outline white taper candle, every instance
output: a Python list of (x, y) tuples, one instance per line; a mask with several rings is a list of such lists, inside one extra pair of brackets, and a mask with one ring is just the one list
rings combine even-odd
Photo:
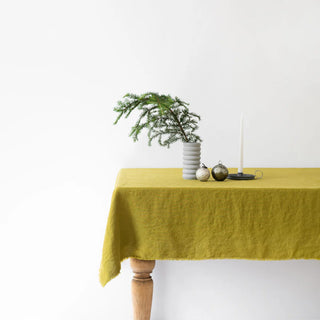
[(238, 173), (243, 173), (243, 113), (241, 114), (240, 125), (240, 161), (238, 171)]

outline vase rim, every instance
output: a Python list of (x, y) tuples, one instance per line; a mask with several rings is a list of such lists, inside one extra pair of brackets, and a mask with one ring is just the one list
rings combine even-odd
[(202, 143), (198, 142), (183, 142), (183, 144), (191, 145), (191, 144), (195, 145), (199, 145)]

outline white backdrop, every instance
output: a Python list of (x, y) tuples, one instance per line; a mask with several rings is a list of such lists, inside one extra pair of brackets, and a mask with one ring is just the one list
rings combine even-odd
[[(319, 167), (320, 67), (320, 1), (314, 0), (232, 0), (228, 1), (190, 0), (135, 1), (125, 0), (81, 0), (31, 1), (13, 0), (0, 3), (0, 242), (0, 319), (10, 320), (131, 319), (130, 274), (128, 263), (124, 261), (121, 275), (102, 288), (98, 282), (98, 272), (110, 198), (117, 172), (122, 167), (180, 167), (182, 149), (179, 143), (168, 150), (155, 145), (148, 148), (145, 137), (135, 144), (127, 137), (133, 118), (112, 126), (115, 115), (112, 108), (125, 92), (142, 93), (150, 90), (176, 95), (190, 103), (191, 109), (201, 115), (202, 159), (209, 167), (221, 160), (229, 167), (237, 166), (239, 120), (241, 111), (245, 113), (245, 167)], [(257, 262), (249, 261), (214, 260), (197, 262), (158, 262), (154, 274), (155, 281), (153, 319), (164, 320), (258, 320), (320, 320), (320, 261)]]

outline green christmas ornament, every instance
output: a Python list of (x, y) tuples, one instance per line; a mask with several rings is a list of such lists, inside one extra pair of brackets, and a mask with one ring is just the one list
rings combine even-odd
[(228, 176), (228, 169), (227, 167), (223, 165), (221, 161), (219, 161), (219, 163), (215, 166), (212, 169), (212, 175), (215, 180), (220, 181), (224, 181)]

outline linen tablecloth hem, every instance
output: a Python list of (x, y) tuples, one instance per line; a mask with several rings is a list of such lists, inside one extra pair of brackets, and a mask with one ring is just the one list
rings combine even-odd
[[(124, 260), (132, 258), (149, 261), (153, 260), (158, 261), (156, 260), (180, 261), (191, 261), (214, 260), (240, 260), (263, 261), (278, 261), (299, 260), (320, 260), (320, 256), (316, 257), (310, 256), (311, 257), (306, 256), (296, 257), (278, 257), (272, 258), (268, 257), (262, 258), (264, 257), (242, 257), (234, 256), (232, 257), (228, 256), (216, 257), (190, 258), (186, 258), (178, 257), (180, 258), (162, 257), (155, 257), (149, 258), (138, 256), (134, 256), (130, 255), (125, 257), (121, 259), (120, 263), (116, 268), (114, 261), (107, 261), (101, 264), (99, 277), (100, 283), (103, 287), (109, 282), (120, 274), (121, 268), (121, 264)], [(113, 270), (109, 272), (105, 272), (106, 266), (109, 262)]]

